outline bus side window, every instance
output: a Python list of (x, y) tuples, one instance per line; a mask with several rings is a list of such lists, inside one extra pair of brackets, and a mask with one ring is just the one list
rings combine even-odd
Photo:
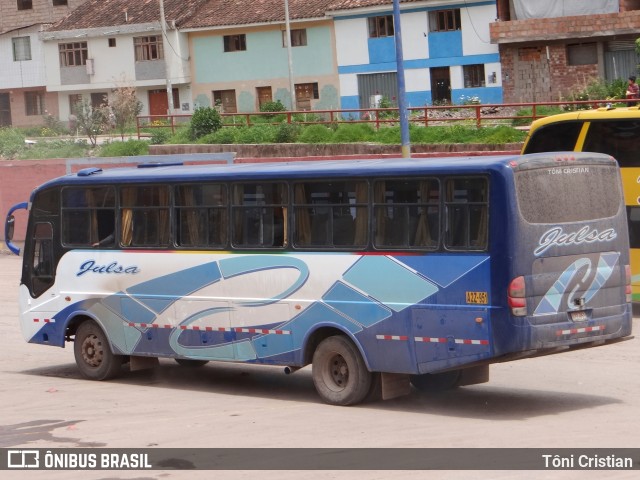
[(445, 247), (454, 250), (483, 250), (487, 248), (488, 226), (488, 181), (484, 178), (462, 177), (464, 178), (451, 178), (446, 181), (446, 196), (445, 200), (446, 216), (446, 224)]
[(121, 189), (121, 245), (125, 247), (145, 247), (149, 246), (160, 247), (168, 247), (170, 234), (169, 186), (137, 186), (135, 187), (125, 187)]
[(46, 290), (53, 284), (54, 277), (53, 236), (53, 229), (51, 223), (38, 223), (34, 225), (33, 243), (33, 247), (31, 263), (32, 268), (31, 277), (32, 281), (31, 286), (32, 293), (37, 297)]
[(238, 184), (233, 187), (232, 206), (232, 242), (234, 246), (242, 248), (259, 247), (263, 248), (284, 247), (288, 245), (288, 216), (287, 212), (288, 198), (287, 184), (278, 182), (279, 183), (247, 184)]
[(554, 124), (544, 126), (532, 132), (525, 146), (524, 154), (539, 153), (557, 151), (574, 151), (578, 137), (584, 122), (580, 121), (571, 121)]
[(435, 179), (424, 179), (422, 180), (379, 180), (374, 183), (374, 246), (381, 248), (405, 248), (412, 247), (433, 249), (439, 246), (439, 182)]
[(312, 247), (325, 248), (343, 247), (350, 249), (366, 246), (368, 241), (368, 201), (369, 189), (367, 181), (348, 181), (337, 180), (325, 182), (310, 182), (298, 183), (294, 185), (295, 246), (301, 248), (308, 248)]
[(115, 189), (111, 187), (73, 187), (62, 190), (62, 243), (66, 246), (82, 247), (97, 246), (115, 246)]
[(175, 216), (176, 228), (176, 245), (183, 247), (198, 247), (221, 248), (226, 247), (228, 238), (227, 189), (224, 184), (204, 184), (202, 185), (185, 185), (177, 186), (175, 196), (176, 212)]

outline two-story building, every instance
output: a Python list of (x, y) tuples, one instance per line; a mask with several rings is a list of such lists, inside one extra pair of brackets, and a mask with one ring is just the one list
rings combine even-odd
[(505, 102), (555, 101), (563, 99), (574, 90), (596, 78), (609, 80), (626, 79), (631, 75), (637, 75), (640, 59), (635, 51), (635, 41), (640, 35), (640, 0), (538, 0), (534, 2), (523, 0), (497, 0), (498, 21), (491, 24), (491, 41), (498, 46), (502, 65), (502, 79)]
[(42, 33), (47, 79), (47, 90), (58, 94), (60, 119), (66, 119), (78, 103), (85, 99), (95, 106), (108, 103), (110, 91), (120, 86), (135, 86), (145, 114), (158, 115), (191, 111), (191, 80), (189, 51), (187, 35), (178, 29), (181, 21), (196, 11), (206, 0), (164, 0), (163, 5), (166, 24), (162, 26), (159, 1), (109, 0), (89, 0), (69, 15)]
[(237, 1), (212, 0), (206, 3), (179, 28), (189, 34), (190, 54), (192, 61), (192, 92), (195, 106), (218, 106), (225, 112), (255, 112), (264, 102), (279, 101), (288, 109), (301, 110), (337, 109), (340, 105), (333, 22), (324, 13), (332, 0), (288, 0), (290, 39), (286, 35), (286, 16), (284, 0), (264, 0), (248, 3)]
[(0, 0), (0, 73), (0, 127), (12, 125), (21, 126), (41, 125), (45, 114), (58, 115), (57, 95), (46, 91), (46, 75), (43, 49), (38, 34), (48, 25), (64, 17), (87, 0)]
[[(498, 48), (490, 42), (489, 25), (496, 17), (495, 1), (460, 0), (402, 0), (399, 4), (407, 98), (409, 106), (420, 106), (430, 104), (460, 104), (476, 98), (483, 103), (497, 103), (502, 101), (501, 70)], [(328, 13), (334, 18), (342, 108), (369, 108), (377, 106), (382, 97), (387, 97), (393, 104), (397, 91), (397, 68), (395, 48), (395, 27), (393, 19), (393, 4), (391, 0), (333, 0)]]

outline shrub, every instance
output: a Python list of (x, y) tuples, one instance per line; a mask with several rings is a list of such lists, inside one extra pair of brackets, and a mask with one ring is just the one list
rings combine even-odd
[(236, 137), (237, 133), (236, 128), (230, 127), (220, 129), (216, 132), (205, 136), (199, 139), (198, 143), (207, 144), (232, 144), (236, 143)]
[(153, 145), (160, 145), (166, 143), (172, 135), (170, 130), (162, 128), (154, 128), (151, 133), (150, 142)]
[(236, 143), (245, 144), (251, 144), (274, 143), (275, 139), (276, 127), (269, 125), (258, 125), (250, 127), (239, 127), (236, 136)]
[(168, 144), (188, 144), (192, 142), (191, 136), (191, 132), (190, 127), (186, 126), (187, 127), (182, 127), (177, 130), (175, 134), (170, 137), (166, 142)]
[(301, 127), (299, 124), (291, 123), (280, 123), (276, 128), (275, 136), (274, 141), (277, 143), (295, 143), (299, 136), (301, 131)]
[(97, 156), (104, 157), (112, 157), (129, 156), (146, 155), (149, 151), (149, 143), (143, 140), (128, 140), (123, 142), (119, 141), (106, 143), (102, 145)]
[(19, 152), (25, 148), (25, 137), (20, 131), (14, 128), (0, 128), (0, 157), (12, 158)]
[(222, 127), (222, 120), (219, 112), (215, 109), (208, 107), (199, 107), (193, 113), (190, 124), (190, 135), (193, 140), (195, 140), (205, 135), (216, 132), (218, 130)]
[(263, 103), (260, 107), (260, 112), (281, 112), (286, 111), (286, 108), (279, 99), (278, 101), (272, 101)]
[(353, 143), (360, 142), (375, 141), (376, 137), (376, 133), (372, 126), (368, 124), (340, 124), (334, 133), (332, 140), (335, 143)]
[(331, 143), (333, 134), (332, 130), (323, 125), (311, 125), (304, 128), (299, 136), (297, 141), (300, 143)]

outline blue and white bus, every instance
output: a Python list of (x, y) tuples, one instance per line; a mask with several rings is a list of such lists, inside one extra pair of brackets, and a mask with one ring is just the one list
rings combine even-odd
[[(119, 375), (127, 362), (133, 371), (167, 357), (192, 367), (212, 360), (286, 366), (289, 372), (311, 364), (313, 381), (320, 396), (327, 404), (350, 405), (381, 394), (384, 399), (410, 391), (410, 383), (420, 389), (445, 388), (488, 381), (489, 364), (606, 344), (630, 337), (632, 321), (628, 237), (619, 169), (610, 155), (577, 153), (453, 159), (341, 161), (217, 166), (144, 164), (136, 168), (107, 169), (90, 168), (51, 181), (37, 188), (31, 195), (20, 291), (20, 322), (26, 342), (62, 347), (72, 341), (79, 371), (88, 379), (103, 380)], [(18, 252), (11, 238), (12, 215), (7, 216), (7, 245)]]

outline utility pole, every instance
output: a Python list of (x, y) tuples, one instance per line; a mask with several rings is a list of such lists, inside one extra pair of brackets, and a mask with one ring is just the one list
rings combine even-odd
[(166, 86), (168, 105), (168, 109), (167, 114), (169, 115), (173, 114), (174, 107), (173, 100), (173, 96), (171, 78), (171, 71), (169, 62), (167, 57), (168, 49), (164, 47), (167, 41), (168, 43), (167, 34), (167, 28), (164, 9), (164, 0), (159, 0), (160, 12), (160, 20), (162, 36), (162, 43), (165, 66)]
[(401, 144), (402, 158), (411, 158), (408, 118), (408, 112), (406, 104), (406, 92), (403, 53), (401, 30), (400, 11), (399, 0), (393, 0), (393, 7), (394, 29), (396, 52), (397, 72), (398, 94), (398, 104), (400, 119)]
[(295, 90), (293, 72), (292, 45), (291, 47), (291, 33), (289, 11), (289, 4), (288, 0), (284, 0), (285, 16), (286, 43), (287, 47), (288, 63), (289, 85), (290, 91), (290, 96), (291, 106), (290, 110), (295, 110)]

